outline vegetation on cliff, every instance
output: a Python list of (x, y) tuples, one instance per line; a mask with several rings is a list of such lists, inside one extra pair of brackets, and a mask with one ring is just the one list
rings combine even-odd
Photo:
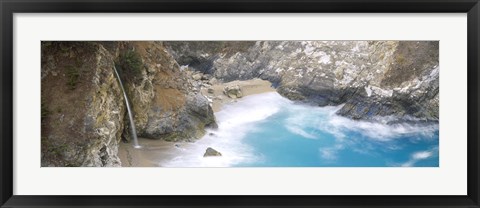
[(139, 135), (147, 138), (177, 141), (198, 139), (203, 135), (207, 126), (216, 126), (213, 112), (206, 99), (202, 99), (198, 93), (188, 92), (188, 82), (175, 61), (165, 50), (161, 42), (42, 42), (42, 133), (42, 166), (120, 166), (121, 162), (117, 155), (120, 138), (128, 139), (128, 124), (123, 96), (113, 70), (114, 65), (120, 66), (127, 93), (132, 103), (137, 131)]
[[(281, 95), (291, 100), (313, 103), (320, 106), (343, 105), (336, 114), (357, 120), (379, 120), (391, 123), (402, 121), (438, 122), (439, 116), (439, 43), (435, 41), (235, 41), (135, 42), (57, 42), (43, 41), (41, 47), (41, 112), (42, 166), (122, 166), (118, 154), (118, 147), (122, 139), (127, 143), (130, 137), (125, 104), (121, 89), (113, 70), (114, 65), (118, 68), (133, 109), (135, 125), (139, 137), (168, 141), (194, 141), (204, 136), (206, 128), (216, 128), (217, 124), (211, 105), (213, 97), (203, 96), (202, 91), (215, 95), (212, 83), (256, 79), (269, 80)], [(244, 96), (237, 85), (223, 89), (226, 98), (236, 99)]]

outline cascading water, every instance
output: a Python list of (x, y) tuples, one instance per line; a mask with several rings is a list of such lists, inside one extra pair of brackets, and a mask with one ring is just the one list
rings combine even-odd
[(133, 117), (132, 111), (129, 103), (128, 97), (124, 88), (123, 83), (115, 66), (113, 67), (118, 81), (119, 81), (120, 86), (123, 93), (127, 109), (130, 123), (131, 136), (132, 138), (133, 144), (135, 148), (139, 148), (142, 147), (138, 144), (138, 140), (134, 122)]

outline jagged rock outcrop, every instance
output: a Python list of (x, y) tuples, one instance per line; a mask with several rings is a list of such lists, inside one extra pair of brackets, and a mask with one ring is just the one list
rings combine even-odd
[(276, 86), (279, 93), (292, 100), (298, 100), (315, 103), (321, 106), (345, 104), (338, 114), (355, 119), (376, 119), (382, 117), (393, 116), (397, 119), (432, 120), (438, 120), (438, 78), (439, 74), (438, 47), (438, 41), (279, 41), (262, 41), (252, 42), (166, 42), (165, 44), (170, 52), (181, 65), (185, 65), (224, 81), (241, 80), (259, 78), (271, 81)]
[(43, 42), (42, 47), (42, 80), (41, 84), (42, 106), (42, 129), (41, 136), (42, 166), (120, 166), (120, 160), (117, 155), (118, 147), (123, 127), (123, 119), (125, 111), (124, 101), (113, 71), (113, 57), (102, 45), (81, 42), (73, 43)]
[[(166, 51), (161, 42), (129, 42), (123, 44), (120, 48), (120, 54), (126, 51), (133, 51), (139, 54), (142, 60), (143, 65), (134, 76), (133, 81), (127, 82), (126, 87), (131, 100), (135, 115), (135, 121), (138, 135), (142, 137), (171, 141), (192, 140), (200, 138), (205, 132), (205, 127), (215, 127), (216, 125), (213, 112), (206, 98), (199, 93), (191, 92), (190, 88), (192, 88), (190, 78), (179, 66), (170, 54)], [(123, 68), (124, 74), (128, 74), (126, 67)]]
[(113, 70), (114, 65), (119, 70), (132, 106), (138, 136), (169, 141), (188, 141), (200, 138), (208, 127), (216, 127), (214, 115), (207, 99), (198, 92), (191, 92), (191, 83), (190, 79), (163, 47), (162, 42), (42, 42), (42, 166), (120, 166), (121, 162), (117, 155), (119, 143), (122, 137), (129, 140), (128, 129), (130, 124), (127, 119), (124, 99)]

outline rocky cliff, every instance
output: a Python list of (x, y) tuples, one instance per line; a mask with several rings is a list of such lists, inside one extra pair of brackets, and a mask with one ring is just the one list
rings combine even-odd
[(210, 74), (216, 78), (225, 81), (259, 78), (271, 81), (279, 93), (292, 100), (300, 100), (306, 102), (311, 102), (321, 106), (344, 104), (342, 109), (336, 113), (355, 119), (386, 120), (393, 122), (403, 120), (438, 121), (439, 62), (438, 57), (439, 45), (438, 41), (290, 41), (200, 42), (166, 42), (165, 45), (180, 65), (187, 65), (191, 68), (206, 74)]
[(258, 78), (270, 81), (279, 93), (292, 100), (313, 103), (320, 106), (333, 105), (343, 105), (338, 114), (355, 119), (378, 120), (389, 122), (406, 121), (439, 121), (439, 64), (438, 55), (439, 43), (433, 41), (282, 41), (196, 42), (42, 42), (41, 92), (42, 140), (42, 166), (121, 166), (118, 156), (119, 142), (129, 140), (129, 122), (126, 115), (125, 101), (113, 70), (117, 68), (123, 81), (132, 106), (138, 136), (169, 141), (193, 141), (205, 134), (205, 128), (216, 127), (215, 119), (208, 99), (200, 93), (202, 89), (211, 87), (213, 83)]
[(139, 136), (172, 141), (185, 140), (193, 140), (202, 136), (206, 127), (216, 127), (213, 112), (206, 98), (199, 94), (188, 90), (191, 84), (176, 62), (168, 53), (161, 42), (42, 42), (41, 94), (42, 104), (41, 108), (42, 118), (42, 166), (120, 166), (121, 162), (117, 155), (119, 142), (122, 138), (129, 139), (128, 128), (130, 124), (127, 119), (124, 99), (113, 69), (114, 65), (119, 70), (132, 104), (136, 126)]
[[(215, 127), (216, 125), (212, 109), (209, 105), (208, 100), (198, 92), (193, 92), (188, 89), (192, 88), (190, 78), (179, 66), (170, 54), (166, 51), (161, 42), (129, 42), (120, 44), (116, 52), (119, 59), (125, 59), (126, 54), (133, 53), (138, 55), (139, 62), (143, 63), (136, 70), (132, 70), (131, 63), (123, 64), (122, 61), (117, 61), (119, 69), (123, 78), (126, 82), (127, 93), (130, 97), (135, 115), (135, 122), (138, 135), (142, 137), (167, 140), (168, 141), (190, 140), (199, 138), (205, 133), (204, 129), (207, 127)], [(129, 130), (124, 133), (128, 134)]]
[(100, 45), (87, 43), (67, 43), (63, 44), (48, 42), (42, 42), (42, 69), (41, 96), (42, 102), (41, 106), (42, 120), (42, 166), (117, 166), (121, 164), (117, 156), (119, 139), (124, 125), (123, 121), (125, 112), (124, 101), (117, 81), (113, 73), (114, 59), (107, 50)]

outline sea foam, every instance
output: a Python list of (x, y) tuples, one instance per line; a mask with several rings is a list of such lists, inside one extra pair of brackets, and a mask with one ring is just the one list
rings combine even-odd
[[(338, 152), (347, 150), (355, 152), (366, 153), (373, 150), (371, 146), (380, 143), (382, 151), (399, 149), (398, 140), (403, 138), (438, 139), (438, 124), (420, 124), (402, 123), (390, 125), (382, 122), (364, 121), (357, 121), (334, 114), (343, 106), (334, 106), (320, 107), (297, 103), (289, 100), (274, 92), (248, 96), (237, 101), (224, 105), (220, 111), (215, 114), (219, 129), (208, 130), (207, 135), (195, 142), (182, 144), (182, 147), (177, 157), (167, 163), (161, 165), (175, 167), (224, 167), (253, 164), (257, 164), (264, 159), (262, 152), (257, 152), (255, 141), (245, 141), (257, 132), (267, 131), (261, 128), (280, 128), (291, 134), (286, 136), (291, 139), (302, 139), (320, 141), (325, 138), (335, 138), (333, 143), (324, 143), (319, 148), (319, 159), (325, 159), (332, 160), (337, 158)], [(438, 146), (426, 152), (413, 152), (410, 160), (395, 166), (410, 166), (438, 152)], [(220, 152), (223, 156), (215, 157), (203, 157), (204, 152), (209, 146)], [(276, 139), (267, 135), (263, 138), (259, 138), (258, 134), (251, 138), (262, 139)], [(269, 125), (264, 122), (275, 122), (275, 125)]]
[[(256, 124), (263, 121), (281, 110), (281, 105), (292, 102), (280, 96), (278, 93), (262, 93), (264, 94), (252, 95), (244, 98), (235, 102), (225, 105), (220, 111), (215, 114), (218, 125), (218, 129), (210, 129), (204, 137), (194, 143), (188, 144), (184, 144), (181, 153), (172, 160), (167, 163), (161, 165), (169, 167), (226, 167), (241, 163), (247, 163), (252, 161), (262, 159), (254, 154), (252, 147), (241, 141), (249, 132), (255, 131)], [(203, 157), (204, 152), (209, 146), (220, 152), (223, 155), (219, 157)]]

